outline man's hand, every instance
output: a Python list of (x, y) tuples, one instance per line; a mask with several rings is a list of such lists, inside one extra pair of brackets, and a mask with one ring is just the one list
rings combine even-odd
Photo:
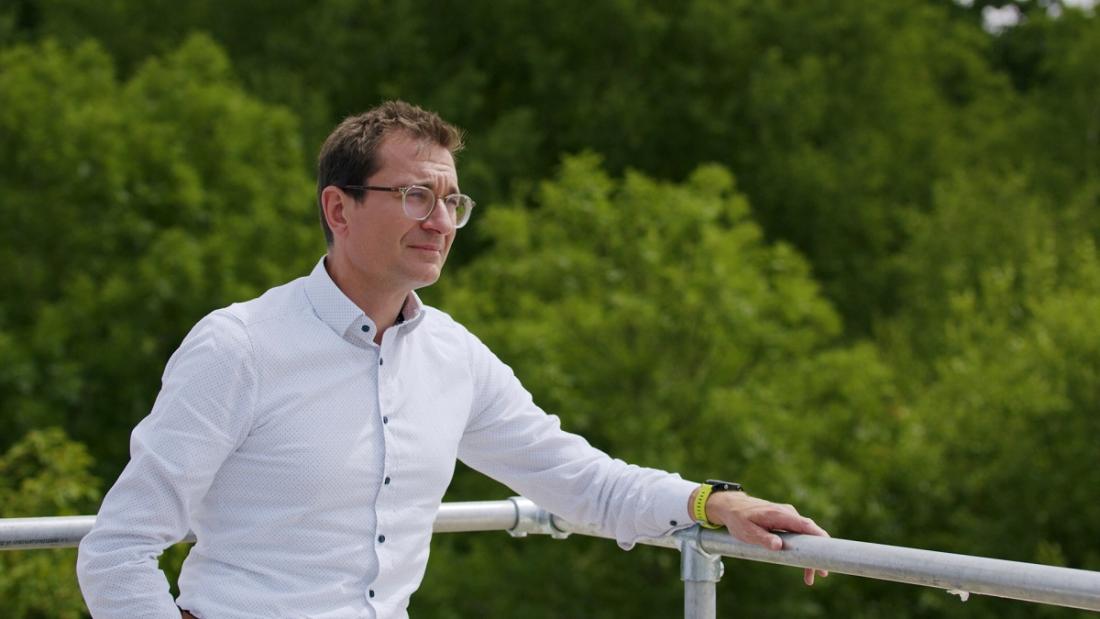
[[(788, 504), (778, 504), (750, 496), (743, 492), (718, 492), (710, 495), (705, 506), (707, 518), (711, 523), (724, 525), (732, 536), (742, 541), (759, 545), (772, 550), (780, 550), (783, 546), (782, 538), (771, 532), (776, 530), (828, 537), (828, 533), (809, 518), (801, 516), (794, 507)], [(824, 578), (828, 575), (828, 571), (806, 568), (804, 574), (804, 582), (808, 585), (813, 585), (815, 572)], [(696, 498), (693, 492), (691, 499)]]

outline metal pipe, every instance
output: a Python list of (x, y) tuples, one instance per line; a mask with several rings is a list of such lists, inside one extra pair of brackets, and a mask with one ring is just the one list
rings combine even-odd
[[(785, 550), (773, 551), (737, 541), (724, 532), (687, 529), (668, 537), (636, 540), (640, 543), (678, 549), (684, 536), (697, 536), (702, 549), (708, 553), (791, 566), (827, 569), (832, 572), (1026, 601), (1100, 611), (1100, 572), (1089, 571), (820, 537), (783, 534)], [(557, 536), (573, 533), (608, 537), (605, 533), (552, 516), (526, 499), (518, 498), (512, 500), (451, 503), (441, 506), (433, 531), (440, 532), (507, 530), (514, 534), (545, 533)], [(68, 516), (64, 517), (0, 519), (0, 550), (73, 547), (90, 530), (95, 516)]]
[(555, 526), (552, 514), (524, 497), (517, 496), (508, 499), (515, 507), (517, 518), (515, 526), (507, 530), (514, 537), (524, 537), (529, 533), (550, 535), (553, 539), (566, 539), (570, 533)]
[[(978, 594), (1045, 604), (1100, 611), (1100, 572), (1075, 569), (830, 538), (783, 533), (784, 550), (773, 551), (737, 540), (724, 531), (698, 531), (693, 528), (676, 532), (671, 537), (638, 540), (638, 543), (667, 547), (677, 547), (677, 539), (698, 537), (703, 550), (713, 554), (795, 567), (812, 567), (837, 573), (939, 588), (961, 595)], [(602, 537), (610, 536), (591, 527), (575, 524), (554, 516), (553, 521), (556, 528), (574, 533)]]
[(832, 572), (945, 589), (955, 594), (979, 594), (1096, 611), (1100, 609), (1100, 572), (1067, 568), (830, 538), (791, 534), (780, 534), (784, 541), (784, 550), (773, 551), (738, 541), (724, 532), (705, 531), (700, 534), (701, 546), (709, 552), (744, 559), (800, 567), (812, 567)]
[(716, 602), (716, 583), (708, 581), (684, 581), (684, 619), (715, 619), (717, 615)]
[(724, 569), (720, 555), (714, 555), (707, 552), (702, 548), (698, 534), (699, 527), (695, 527), (692, 531), (694, 535), (680, 535), (681, 565), (681, 578), (684, 582), (684, 619), (715, 619), (717, 614), (716, 605), (716, 585), (723, 575)]
[(64, 516), (62, 517), (13, 518), (0, 519), (0, 550), (37, 549), (73, 547), (87, 534), (95, 520), (95, 516)]
[(518, 525), (518, 509), (512, 501), (503, 501), (477, 501), (448, 503), (441, 505), (433, 525), (433, 533), (449, 533), (500, 530), (510, 530)]
[[(552, 533), (537, 526), (540, 515), (549, 523), (549, 516), (528, 499), (519, 500), (454, 502), (441, 505), (433, 526), (433, 532), (440, 533), (511, 530), (526, 524), (530, 533)], [(64, 517), (0, 518), (0, 550), (18, 550), (75, 547), (90, 530), (95, 521), (95, 516), (62, 516)], [(520, 522), (519, 514), (521, 507), (527, 520)], [(195, 538), (190, 532), (184, 541), (193, 542)]]
[[(562, 531), (568, 534), (575, 534), (608, 539), (614, 539), (612, 536), (594, 527), (571, 522), (558, 516), (552, 515), (551, 521), (555, 529)], [(666, 537), (654, 538), (638, 538), (634, 543), (679, 550), (681, 546), (680, 539), (681, 535), (690, 533), (694, 529), (687, 529)]]

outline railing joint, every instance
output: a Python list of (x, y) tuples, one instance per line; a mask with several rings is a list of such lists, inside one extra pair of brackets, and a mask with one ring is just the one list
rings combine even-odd
[(720, 555), (708, 553), (703, 547), (701, 537), (701, 527), (697, 525), (691, 528), (677, 533), (681, 555), (681, 578), (684, 583), (684, 619), (714, 619), (716, 615), (716, 586), (724, 574), (724, 567)]
[(539, 507), (533, 502), (521, 496), (515, 496), (508, 499), (514, 506), (516, 513), (516, 518), (514, 526), (507, 530), (508, 534), (517, 538), (525, 537), (529, 534), (544, 534), (559, 540), (568, 538), (570, 533), (555, 526), (553, 520), (553, 515), (548, 511)]
[(701, 528), (697, 525), (679, 535), (681, 558), (681, 579), (685, 581), (714, 582), (719, 582), (724, 574), (724, 565), (721, 559), (721, 555), (709, 554), (703, 547), (699, 535)]

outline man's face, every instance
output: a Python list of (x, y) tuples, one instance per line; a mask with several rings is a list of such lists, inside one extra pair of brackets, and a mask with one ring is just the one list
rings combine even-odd
[[(355, 271), (370, 286), (381, 286), (383, 291), (401, 292), (429, 285), (438, 280), (455, 235), (454, 223), (446, 208), (438, 203), (427, 221), (415, 221), (404, 214), (400, 192), (366, 191), (363, 200), (345, 210), (348, 230), (335, 241), (344, 245), (342, 249)], [(459, 192), (457, 174), (453, 157), (447, 149), (428, 142), (414, 140), (401, 132), (385, 137), (378, 151), (382, 167), (363, 184), (390, 187), (421, 185), (429, 188), (439, 197)]]

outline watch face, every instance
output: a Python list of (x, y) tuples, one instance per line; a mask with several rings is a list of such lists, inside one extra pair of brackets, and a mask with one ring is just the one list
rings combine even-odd
[(731, 482), (720, 480), (706, 480), (706, 483), (712, 486), (712, 492), (735, 491), (742, 491), (743, 489), (741, 484), (735, 482)]

